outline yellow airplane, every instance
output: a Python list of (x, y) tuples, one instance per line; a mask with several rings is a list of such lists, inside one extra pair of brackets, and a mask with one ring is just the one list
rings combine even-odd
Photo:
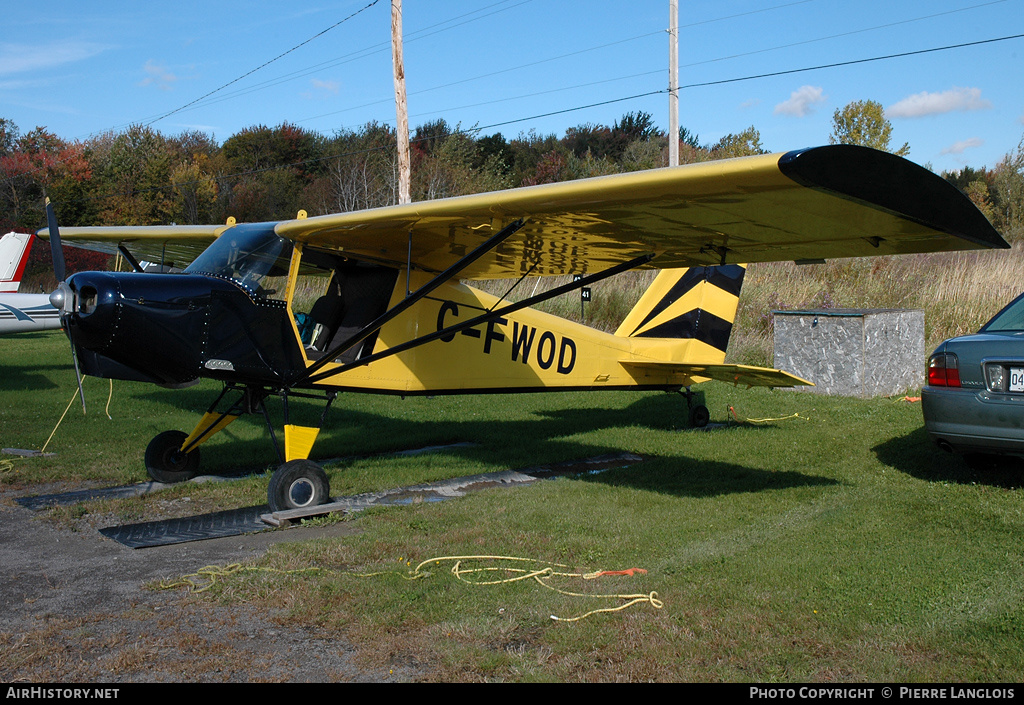
[[(321, 504), (329, 499), (328, 476), (308, 458), (320, 428), (289, 423), (288, 400), (299, 396), (323, 399), (325, 414), (339, 391), (405, 395), (626, 389), (683, 391), (690, 402), (690, 386), (713, 378), (750, 386), (784, 387), (809, 383), (779, 370), (724, 363), (746, 263), (1009, 247), (965, 195), (936, 175), (899, 157), (865, 148), (837, 145), (337, 214), (266, 223), (195, 226), (59, 228), (48, 203), (48, 228), (38, 234), (50, 239), (60, 287), (52, 294), (82, 372), (93, 376), (146, 381), (169, 387), (187, 386), (204, 377), (223, 381), (223, 390), (190, 433), (171, 429), (156, 436), (146, 449), (146, 468), (153, 480), (175, 483), (197, 474), (200, 445), (244, 413), (264, 414), (281, 464), (270, 480), (267, 497), (273, 511)], [(531, 309), (534, 304), (630, 269), (663, 269), (613, 335)], [(64, 279), (60, 240), (77, 246), (123, 254), (137, 267), (139, 258), (185, 269), (183, 274), (83, 272)], [(513, 302), (511, 296), (528, 278), (575, 274), (575, 281)], [(309, 274), (322, 274), (322, 294), (310, 305), (300, 305), (295, 288)], [(285, 416), (282, 450), (263, 401), (273, 394), (283, 399)], [(516, 281), (505, 297), (492, 296), (463, 283), (491, 278)], [(695, 424), (707, 423), (706, 408), (692, 409)]]

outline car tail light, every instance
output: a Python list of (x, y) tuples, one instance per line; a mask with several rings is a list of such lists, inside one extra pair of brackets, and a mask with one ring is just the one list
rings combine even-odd
[(928, 368), (928, 384), (932, 386), (961, 387), (958, 366), (958, 361), (956, 355), (951, 353), (939, 353), (932, 356), (929, 361)]

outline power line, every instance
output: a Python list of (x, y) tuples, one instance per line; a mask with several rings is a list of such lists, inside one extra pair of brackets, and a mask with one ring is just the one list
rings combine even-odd
[(1024, 34), (1017, 34), (1001, 37), (958, 44), (873, 57), (819, 65), (794, 69), (758, 74), (735, 78), (689, 84), (678, 86), (680, 90), (690, 88), (711, 86), (797, 73), (839, 67), (866, 63), (963, 48), (1022, 38), (1024, 38)]
[[(337, 58), (322, 62), (240, 89), (214, 100), (204, 100), (218, 91), (213, 91), (193, 101), (174, 112), (179, 112), (189, 107), (204, 107), (240, 97), (311, 75), (326, 68), (332, 68), (390, 50), (389, 41), (368, 46)], [(502, 0), (485, 7), (447, 19), (419, 30), (414, 31), (404, 40), (406, 44), (456, 28), (529, 3), (535, 0), (521, 0), (515, 4), (469, 19), (463, 19), (498, 6), (507, 4), (513, 0)], [(459, 20), (464, 20), (447, 27), (442, 26)], [(241, 80), (243, 76), (220, 88)], [(245, 75), (253, 74), (254, 70)]]
[(209, 97), (257, 72), (318, 38), (377, 4), (380, 0), (372, 0), (370, 3), (360, 9), (295, 46), (240, 76), (178, 108), (163, 114), (147, 123), (147, 127), (165, 118), (175, 114)]
[(1009, 0), (991, 0), (979, 4), (942, 12), (874, 26), (806, 40), (717, 58), (705, 60), (684, 65), (680, 68), (689, 68), (739, 58), (815, 43), (898, 26), (958, 13), (965, 12), (988, 6), (1004, 3)]

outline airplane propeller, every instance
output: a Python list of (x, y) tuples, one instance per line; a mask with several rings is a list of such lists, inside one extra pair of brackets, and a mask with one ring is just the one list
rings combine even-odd
[(49, 296), (50, 303), (59, 310), (62, 324), (69, 338), (83, 412), (87, 411), (82, 384), (82, 378), (71, 327), (66, 324), (66, 318), (73, 310), (74, 295), (65, 279), (66, 269), (56, 216), (50, 200), (46, 198), (45, 205), (50, 245), (55, 277), (58, 282), (58, 287)]

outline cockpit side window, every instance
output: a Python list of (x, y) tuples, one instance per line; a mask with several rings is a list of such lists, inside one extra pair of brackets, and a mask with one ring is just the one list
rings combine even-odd
[[(291, 308), (295, 312), (297, 325), (308, 360), (319, 359), (325, 353), (338, 347), (385, 311), (397, 278), (397, 270), (385, 267), (349, 261), (320, 252), (303, 249), (303, 266), (314, 266), (330, 273), (326, 288), (321, 283), (314, 297), (303, 297), (298, 286)], [(351, 348), (338, 354), (336, 362), (348, 362), (357, 357), (370, 354), (377, 338), (375, 333)]]

